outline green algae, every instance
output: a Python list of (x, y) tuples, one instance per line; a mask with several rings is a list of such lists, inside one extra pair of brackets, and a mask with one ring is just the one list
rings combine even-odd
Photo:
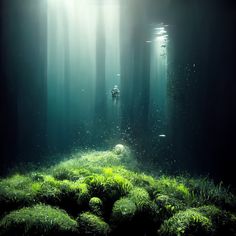
[[(4, 235), (15, 232), (19, 235), (26, 235), (33, 230), (37, 233), (31, 235), (54, 235), (57, 230), (57, 235), (66, 233), (66, 235), (167, 235), (221, 235), (225, 233), (232, 235), (236, 235), (235, 196), (221, 184), (217, 185), (207, 178), (193, 178), (181, 176), (172, 177), (165, 175), (156, 177), (141, 171), (137, 166), (133, 156), (126, 148), (125, 152), (108, 151), (102, 152), (90, 151), (86, 153), (73, 154), (70, 158), (48, 168), (24, 174), (15, 174), (0, 180), (0, 204), (1, 210), (0, 231)], [(32, 222), (26, 215), (32, 215)], [(46, 223), (52, 222), (51, 229)], [(69, 228), (64, 229), (65, 223)], [(54, 216), (55, 220), (50, 220)], [(36, 218), (38, 223), (36, 227)]]
[(77, 220), (79, 222), (80, 228), (79, 228), (81, 235), (93, 235), (104, 236), (109, 234), (110, 228), (108, 224), (101, 218), (89, 212), (85, 212), (81, 214), (80, 214)]
[(116, 223), (124, 222), (128, 222), (132, 220), (136, 213), (137, 209), (136, 205), (131, 199), (127, 198), (121, 198), (114, 203), (112, 211), (112, 220)]
[(77, 226), (78, 226), (77, 222), (70, 217), (66, 212), (57, 208), (54, 208), (47, 205), (39, 204), (32, 207), (24, 207), (19, 210), (13, 211), (5, 216), (0, 223), (0, 229), (1, 235), (51, 235), (57, 234), (59, 235), (73, 234), (77, 232)]
[(210, 219), (194, 209), (191, 209), (191, 208), (186, 210), (178, 212), (168, 219), (164, 221), (164, 222), (161, 226), (159, 233), (161, 235), (169, 236), (173, 235), (177, 236), (193, 234), (191, 235), (209, 235), (209, 232), (213, 231), (213, 227), (212, 223)]
[(103, 214), (103, 203), (101, 199), (97, 197), (92, 197), (89, 201), (89, 205), (90, 211), (94, 214), (98, 216), (102, 216)]

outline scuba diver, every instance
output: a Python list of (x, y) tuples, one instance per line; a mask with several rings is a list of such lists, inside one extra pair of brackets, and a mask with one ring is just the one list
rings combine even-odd
[(112, 98), (115, 103), (117, 103), (118, 100), (120, 95), (120, 91), (117, 85), (116, 84), (112, 90), (111, 89)]

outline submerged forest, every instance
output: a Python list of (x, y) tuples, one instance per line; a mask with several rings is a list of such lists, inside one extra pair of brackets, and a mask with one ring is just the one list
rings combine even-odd
[(116, 236), (120, 235), (155, 236), (236, 236), (235, 138), (236, 128), (236, 65), (235, 60), (236, 4), (229, 0), (70, 0), (1, 0), (0, 5), (0, 219), (0, 235), (8, 236), (73, 235)]

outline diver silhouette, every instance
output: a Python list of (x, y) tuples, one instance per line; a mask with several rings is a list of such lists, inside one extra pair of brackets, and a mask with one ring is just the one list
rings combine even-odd
[(116, 103), (118, 100), (120, 95), (120, 91), (117, 85), (115, 85), (111, 91), (112, 96), (112, 100)]

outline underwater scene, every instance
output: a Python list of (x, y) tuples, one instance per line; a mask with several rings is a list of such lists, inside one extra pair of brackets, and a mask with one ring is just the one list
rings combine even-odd
[(0, 236), (87, 236), (236, 236), (236, 186), (235, 165), (236, 151), (235, 147), (236, 133), (236, 2), (229, 0), (0, 0), (0, 222)]

